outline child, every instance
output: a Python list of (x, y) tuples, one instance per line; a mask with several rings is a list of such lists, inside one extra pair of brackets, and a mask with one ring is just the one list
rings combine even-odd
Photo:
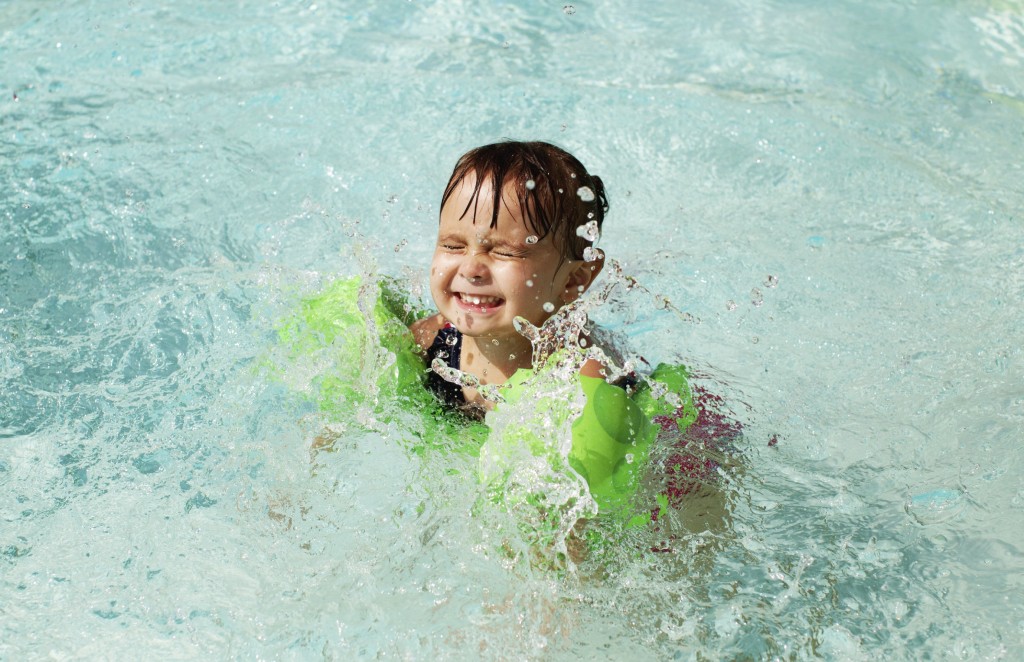
[[(572, 302), (589, 288), (604, 266), (604, 255), (591, 247), (598, 236), (608, 205), (601, 179), (588, 173), (582, 164), (568, 152), (548, 143), (509, 141), (475, 148), (459, 158), (442, 198), (438, 236), (431, 267), (430, 286), (439, 313), (414, 323), (411, 328), (416, 342), (425, 353), (428, 365), (436, 358), (489, 386), (504, 384), (519, 368), (532, 368), (532, 342), (517, 330), (514, 321), (519, 316), (538, 327), (564, 305)], [(476, 388), (460, 386), (431, 371), (427, 385), (447, 404), (477, 417), (493, 406)], [(601, 377), (602, 364), (588, 359), (580, 374)]]

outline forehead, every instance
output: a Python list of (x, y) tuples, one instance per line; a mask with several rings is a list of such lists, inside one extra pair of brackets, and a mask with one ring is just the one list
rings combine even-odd
[(490, 227), (495, 217), (495, 205), (493, 180), (489, 177), (483, 180), (477, 189), (475, 174), (469, 173), (455, 188), (441, 210), (440, 219), (441, 226), (450, 228), (461, 226), (471, 227), (479, 233), (521, 234), (525, 236), (529, 233), (519, 202), (511, 184), (506, 182), (499, 198), (495, 227)]

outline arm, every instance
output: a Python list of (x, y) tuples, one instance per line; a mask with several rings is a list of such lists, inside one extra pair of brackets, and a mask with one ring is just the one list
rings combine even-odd
[(409, 328), (417, 345), (421, 352), (426, 352), (434, 341), (439, 331), (446, 323), (445, 319), (440, 313), (415, 321)]
[(588, 359), (580, 369), (580, 375), (593, 378), (604, 379), (605, 373), (603, 372), (605, 369), (602, 363), (594, 359)]

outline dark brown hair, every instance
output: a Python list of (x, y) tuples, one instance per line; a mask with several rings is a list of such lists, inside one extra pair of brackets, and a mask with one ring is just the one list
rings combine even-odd
[(545, 142), (506, 141), (476, 148), (463, 155), (456, 164), (441, 201), (441, 209), (467, 176), (472, 175), (475, 181), (472, 198), (460, 217), (476, 209), (481, 188), (486, 181), (491, 180), (493, 191), (493, 209), (490, 227), (495, 228), (503, 193), (507, 186), (517, 200), (529, 230), (540, 239), (551, 234), (564, 259), (583, 259), (584, 249), (592, 243), (577, 234), (577, 227), (595, 220), (599, 231), (609, 207), (603, 183), (599, 177), (588, 173), (580, 161), (563, 149)]

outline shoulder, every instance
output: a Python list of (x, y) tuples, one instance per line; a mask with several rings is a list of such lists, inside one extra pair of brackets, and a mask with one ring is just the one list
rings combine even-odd
[(604, 379), (606, 373), (604, 364), (594, 359), (588, 359), (580, 369), (580, 375), (584, 376)]
[(440, 329), (446, 325), (447, 321), (441, 314), (436, 314), (416, 321), (409, 327), (415, 341), (421, 350), (426, 351), (433, 343)]

